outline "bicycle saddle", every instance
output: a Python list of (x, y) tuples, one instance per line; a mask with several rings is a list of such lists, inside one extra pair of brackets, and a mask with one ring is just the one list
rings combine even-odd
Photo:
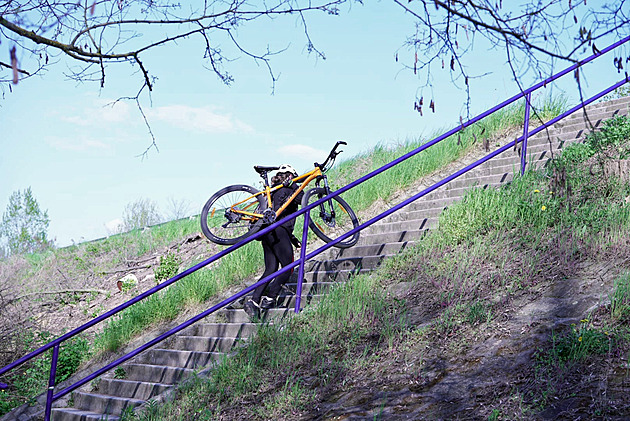
[(270, 171), (278, 170), (281, 167), (277, 166), (254, 166), (254, 170), (260, 174), (266, 173)]

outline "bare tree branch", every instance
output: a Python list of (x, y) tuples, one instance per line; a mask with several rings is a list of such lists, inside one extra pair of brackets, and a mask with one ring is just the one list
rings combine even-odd
[[(297, 16), (303, 25), (307, 48), (323, 57), (322, 53), (314, 47), (307, 29), (306, 15), (318, 12), (333, 15), (338, 15), (338, 6), (348, 0), (275, 0), (259, 4), (242, 0), (214, 0), (178, 3), (173, 0), (139, 0), (135, 1), (87, 0), (72, 3), (65, 0), (6, 0), (0, 3), (0, 46), (7, 39), (13, 52), (11, 64), (0, 63), (0, 89), (10, 88), (10, 83), (19, 83), (19, 75), (30, 76), (58, 62), (60, 57), (66, 57), (70, 70), (68, 78), (79, 81), (98, 81), (104, 88), (109, 65), (118, 64), (139, 66), (139, 95), (119, 98), (135, 101), (151, 135), (151, 144), (141, 156), (146, 157), (150, 150), (158, 146), (140, 102), (140, 95), (146, 86), (149, 93), (154, 89), (155, 70), (147, 55), (149, 51), (200, 36), (205, 44), (204, 60), (208, 68), (225, 84), (233, 83), (233, 78), (223, 66), (230, 61), (228, 54), (248, 57), (257, 64), (264, 63), (272, 80), (272, 93), (277, 79), (270, 63), (271, 56), (283, 52), (284, 48), (274, 51), (269, 47), (262, 51), (256, 51), (245, 46), (238, 36), (238, 30), (249, 23), (266, 18), (274, 19), (284, 16)], [(15, 58), (15, 50), (25, 58), (18, 70)], [(54, 62), (48, 61), (51, 55), (59, 58)]]
[[(598, 53), (596, 41), (614, 42), (615, 37), (630, 35), (630, 19), (625, 0), (591, 5), (588, 1), (546, 0), (531, 0), (517, 4), (513, 2), (504, 5), (500, 0), (420, 0), (409, 1), (394, 0), (395, 4), (416, 20), (416, 31), (405, 44), (412, 54), (412, 63), (407, 60), (403, 66), (417, 74), (422, 71), (426, 73), (426, 80), (420, 89), (432, 87), (434, 63), (450, 71), (453, 83), (466, 91), (467, 101), (465, 108), (468, 114), (470, 110), (470, 81), (483, 75), (471, 75), (467, 63), (479, 56), (479, 48), (474, 49), (477, 37), (484, 41), (484, 49), (503, 50), (513, 78), (522, 90), (523, 75), (534, 74), (539, 78), (550, 76), (555, 65), (562, 62), (577, 63), (581, 52)], [(416, 110), (422, 112), (419, 102), (423, 102), (423, 96), (416, 98)]]

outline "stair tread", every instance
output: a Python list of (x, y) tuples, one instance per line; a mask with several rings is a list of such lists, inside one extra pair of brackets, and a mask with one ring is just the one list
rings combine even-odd
[(102, 394), (91, 392), (84, 392), (78, 391), (73, 393), (77, 395), (87, 396), (92, 398), (108, 400), (123, 401), (132, 403), (138, 405), (144, 404), (147, 401), (133, 398), (128, 398), (120, 397), (112, 395)]
[(74, 415), (80, 416), (82, 420), (88, 420), (92, 419), (101, 421), (106, 419), (109, 421), (116, 421), (120, 419), (120, 417), (113, 415), (107, 415), (107, 418), (103, 418), (105, 414), (90, 411), (73, 408), (68, 407), (60, 408), (52, 408), (52, 412), (64, 413), (68, 413)]

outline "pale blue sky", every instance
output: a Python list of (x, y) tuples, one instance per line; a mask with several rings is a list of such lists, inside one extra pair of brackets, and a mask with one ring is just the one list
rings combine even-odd
[[(397, 5), (374, 3), (363, 6), (354, 3), (352, 10), (337, 17), (313, 16), (308, 27), (315, 45), (327, 55), (324, 61), (306, 53), (302, 29), (295, 18), (274, 22), (273, 31), (268, 21), (242, 30), (239, 36), (250, 47), (290, 48), (273, 59), (272, 66), (280, 76), (273, 96), (267, 68), (242, 57), (227, 65), (236, 80), (231, 88), (223, 85), (214, 74), (202, 68), (201, 50), (195, 42), (183, 42), (176, 48), (162, 48), (146, 58), (145, 63), (158, 78), (151, 101), (145, 109), (160, 148), (143, 161), (137, 157), (151, 142), (134, 103), (120, 103), (114, 107), (106, 105), (119, 96), (134, 94), (136, 87), (127, 68), (111, 68), (103, 90), (96, 84), (79, 84), (65, 79), (63, 62), (41, 76), (19, 83), (0, 103), (0, 211), (4, 211), (11, 192), (30, 187), (43, 209), (47, 209), (51, 220), (49, 234), (59, 246), (106, 236), (106, 224), (121, 217), (126, 204), (141, 197), (150, 198), (167, 214), (167, 198), (190, 201), (192, 214), (197, 214), (211, 193), (228, 184), (258, 182), (252, 166), (289, 163), (304, 171), (316, 160), (321, 161), (338, 139), (349, 142), (342, 157), (349, 157), (380, 143), (397, 143), (455, 125), (464, 109), (465, 93), (453, 87), (447, 71), (435, 71), (434, 92), (438, 112), (431, 114), (426, 106), (423, 118), (412, 109), (421, 80), (394, 60), (397, 50), (402, 60), (413, 53), (400, 48), (413, 29), (413, 22)], [(481, 45), (476, 56), (467, 58), (468, 65), (493, 71), (487, 79), (471, 81), (474, 114), (517, 92), (501, 52), (488, 53)], [(620, 79), (613, 70), (599, 71), (591, 78), (585, 77), (595, 85)], [(433, 95), (427, 89), (425, 99)], [(4, 44), (0, 54), (7, 54)]]

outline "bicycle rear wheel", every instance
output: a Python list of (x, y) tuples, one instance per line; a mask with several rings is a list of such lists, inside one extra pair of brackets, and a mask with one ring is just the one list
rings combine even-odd
[(261, 213), (267, 206), (262, 194), (257, 196), (258, 190), (248, 185), (233, 185), (224, 188), (213, 194), (203, 207), (201, 214), (201, 228), (204, 235), (212, 242), (222, 245), (233, 245), (258, 231), (262, 225), (262, 218), (249, 217), (233, 211), (235, 209), (255, 213)]
[[(356, 227), (359, 225), (358, 219), (349, 205), (341, 198), (341, 197), (337, 196), (329, 200), (324, 202), (319, 206), (312, 209), (310, 213), (310, 219), (309, 228), (321, 239), (327, 243)], [(326, 189), (322, 187), (317, 187), (306, 192), (302, 200), (302, 207), (306, 206), (326, 196)], [(347, 248), (357, 244), (359, 237), (359, 231), (335, 245), (337, 248)]]

